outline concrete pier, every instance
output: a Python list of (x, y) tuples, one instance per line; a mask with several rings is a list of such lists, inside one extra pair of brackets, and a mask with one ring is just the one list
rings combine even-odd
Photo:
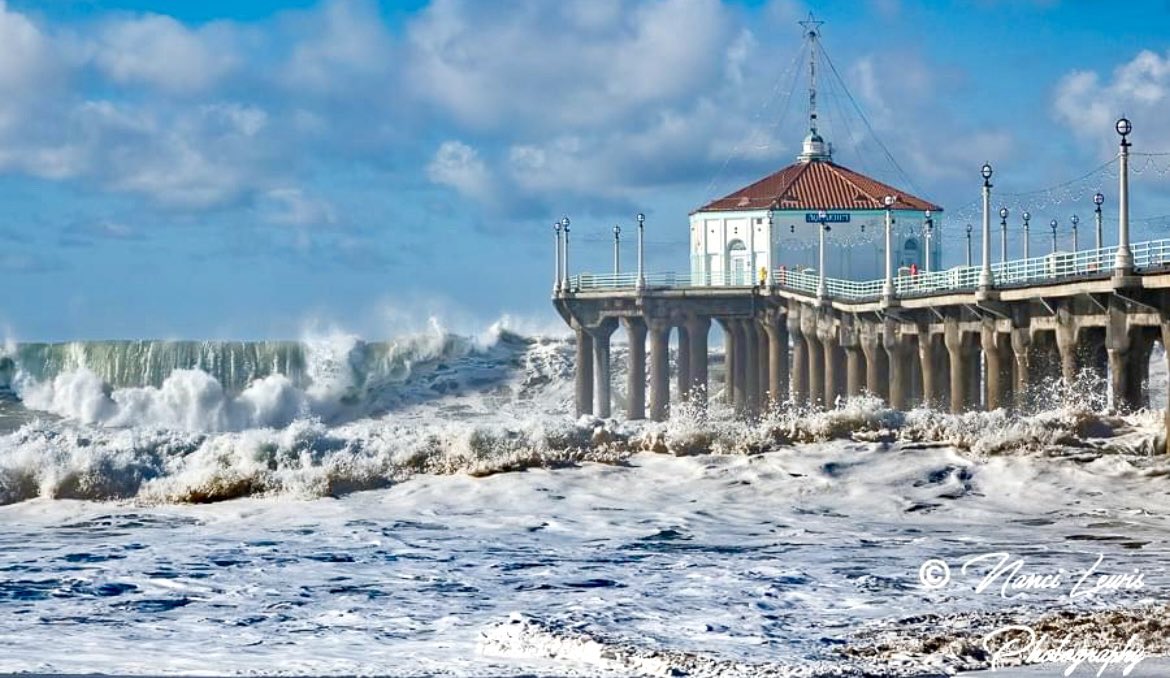
[(1106, 274), (1046, 285), (1040, 290), (1025, 287), (964, 292), (943, 290), (905, 299), (861, 301), (827, 300), (781, 286), (631, 289), (559, 292), (553, 301), (577, 336), (575, 390), (578, 415), (612, 416), (610, 337), (621, 322), (629, 343), (624, 416), (662, 421), (670, 415), (670, 334), (677, 331), (678, 351), (673, 364), (679, 394), (704, 406), (709, 395), (708, 338), (713, 320), (723, 329), (726, 366), (724, 388), (728, 402), (740, 416), (753, 417), (769, 407), (788, 402), (799, 406), (834, 407), (838, 397), (869, 393), (902, 410), (920, 402), (959, 413), (975, 409), (1029, 408), (1031, 393), (1045, 394), (1052, 380), (1072, 385), (1086, 369), (1107, 382), (1111, 409), (1123, 413), (1148, 405), (1148, 363), (1155, 344), (1170, 340), (1170, 270), (1165, 269), (1118, 278)]
[(769, 362), (769, 377), (768, 382), (769, 404), (774, 407), (778, 406), (789, 399), (790, 359), (788, 328), (781, 314), (773, 313), (765, 318), (764, 326), (768, 344)]
[(792, 402), (801, 405), (808, 403), (808, 360), (806, 347), (801, 330), (799, 313), (793, 315), (789, 309), (786, 322), (791, 344), (790, 379), (790, 397)]
[(576, 363), (575, 390), (576, 410), (578, 416), (592, 414), (593, 400), (593, 361), (592, 338), (588, 331), (579, 327), (576, 331)]
[(704, 406), (707, 402), (709, 373), (708, 352), (708, 344), (711, 321), (708, 317), (690, 315), (685, 321), (689, 342), (689, 373), (692, 379), (689, 394), (692, 401), (700, 406)]
[(596, 399), (594, 413), (598, 416), (606, 418), (611, 417), (611, 387), (612, 379), (610, 365), (610, 339), (617, 324), (617, 319), (606, 319), (591, 330), (593, 351), (594, 371), (594, 392)]
[(654, 421), (665, 421), (668, 415), (669, 405), (669, 336), (671, 328), (669, 323), (659, 320), (651, 320), (647, 322), (650, 347), (650, 418)]
[(629, 347), (627, 377), (627, 408), (626, 417), (630, 420), (640, 420), (646, 417), (645, 403), (645, 391), (646, 337), (647, 329), (644, 319), (637, 317), (627, 317), (622, 319), (627, 331)]

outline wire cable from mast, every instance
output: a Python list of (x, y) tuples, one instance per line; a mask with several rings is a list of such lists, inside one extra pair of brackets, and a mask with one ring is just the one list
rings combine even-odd
[[(784, 104), (780, 111), (780, 116), (767, 128), (770, 132), (776, 130), (786, 119), (790, 108), (799, 70), (796, 65), (802, 61), (807, 47), (803, 44), (786, 69), (779, 74), (772, 85), (768, 98), (756, 111), (752, 118), (752, 123), (758, 121), (764, 113), (769, 109), (780, 93), (780, 89), (787, 76), (791, 73), (790, 81), (785, 95)], [(717, 183), (721, 180), (732, 160), (742, 154), (741, 150), (746, 146), (751, 146), (759, 135), (760, 131), (756, 125), (752, 124), (752, 134), (743, 142), (738, 144), (729, 151), (704, 190), (704, 199), (714, 199)]]
[(876, 133), (864, 112), (847, 87), (827, 52), (822, 50), (824, 58), (834, 76), (861, 119), (869, 133), (883, 153), (885, 157), (897, 172), (902, 180), (916, 193), (920, 193), (918, 188), (910, 177), (902, 168)]

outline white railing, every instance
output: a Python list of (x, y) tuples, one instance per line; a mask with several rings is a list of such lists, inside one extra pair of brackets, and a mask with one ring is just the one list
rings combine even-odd
[[(1011, 287), (1070, 279), (1099, 277), (1114, 271), (1117, 246), (1074, 252), (1054, 252), (1042, 256), (991, 264), (993, 287)], [(896, 296), (925, 296), (973, 290), (978, 286), (980, 266), (957, 266), (943, 271), (898, 276), (893, 279)], [(762, 284), (746, 270), (721, 275), (701, 274), (654, 273), (645, 275), (645, 288), (753, 287)], [(616, 274), (581, 274), (570, 277), (567, 292), (602, 290), (637, 289), (639, 276), (635, 272)], [(1135, 272), (1170, 269), (1170, 238), (1131, 244)], [(851, 301), (875, 300), (881, 297), (884, 280), (856, 281), (826, 278), (826, 292), (830, 298)], [(764, 285), (814, 295), (818, 292), (819, 276), (814, 270), (778, 269), (771, 271)]]

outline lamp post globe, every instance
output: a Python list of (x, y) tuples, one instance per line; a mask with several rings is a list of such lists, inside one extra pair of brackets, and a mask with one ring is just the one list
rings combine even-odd
[(1099, 208), (1103, 204), (1104, 200), (1104, 195), (1099, 192), (1094, 195), (1093, 200), (1094, 204)]
[(1125, 137), (1132, 132), (1132, 123), (1124, 116), (1117, 120), (1115, 127), (1117, 133), (1123, 137)]

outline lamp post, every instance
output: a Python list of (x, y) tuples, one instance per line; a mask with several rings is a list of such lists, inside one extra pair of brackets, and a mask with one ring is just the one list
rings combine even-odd
[(1074, 254), (1078, 251), (1078, 234), (1079, 216), (1075, 214), (1071, 217), (1072, 243), (1072, 250)]
[(620, 236), (621, 230), (620, 225), (615, 224), (613, 228), (614, 240), (614, 251), (613, 255), (614, 265), (614, 270), (615, 280), (620, 274)]
[(972, 234), (973, 228), (971, 224), (967, 224), (966, 229), (966, 266), (972, 266)]
[(882, 296), (887, 302), (894, 297), (894, 293), (892, 259), (892, 227), (893, 223), (892, 212), (892, 207), (895, 201), (894, 196), (886, 195), (883, 200), (885, 207), (885, 248), (884, 252), (885, 260), (885, 278), (882, 290)]
[(993, 282), (990, 264), (990, 190), (992, 186), (990, 179), (993, 172), (989, 163), (985, 163), (981, 169), (981, 174), (984, 180), (982, 193), (983, 203), (982, 242), (982, 267), (977, 285), (981, 288), (989, 288)]
[(646, 284), (644, 273), (644, 228), (645, 216), (642, 212), (637, 215), (638, 229), (638, 275), (636, 285), (637, 289), (641, 290), (645, 288)]
[(817, 296), (818, 302), (823, 302), (827, 296), (827, 290), (825, 272), (825, 245), (826, 235), (830, 228), (826, 223), (827, 215), (826, 210), (819, 210), (817, 215), (820, 226), (819, 239), (819, 260), (818, 279)]
[(1001, 207), (999, 214), (1001, 218), (1001, 264), (1006, 262), (1008, 249), (1007, 242), (1007, 218), (1009, 215), (1009, 210), (1005, 207)]
[(570, 222), (568, 217), (564, 216), (561, 221), (564, 235), (563, 246), (562, 269), (562, 283), (561, 287), (563, 292), (570, 292), (569, 275), (569, 244)]
[(1050, 224), (1052, 239), (1052, 253), (1055, 254), (1057, 250), (1057, 236), (1058, 220), (1054, 218), (1051, 220)]
[(933, 222), (931, 210), (927, 209), (924, 214), (925, 220), (925, 231), (924, 235), (925, 247), (925, 272), (930, 274), (931, 270), (932, 251), (931, 242), (933, 233)]
[(554, 295), (558, 293), (561, 289), (562, 265), (562, 246), (561, 237), (562, 225), (560, 221), (554, 222), (555, 244), (555, 271), (553, 291)]
[(1129, 240), (1128, 160), (1130, 143), (1127, 136), (1132, 132), (1132, 125), (1127, 118), (1123, 117), (1116, 122), (1115, 129), (1121, 137), (1120, 146), (1119, 179), (1119, 218), (1118, 247), (1115, 262), (1115, 276), (1125, 276), (1132, 272), (1133, 264), (1133, 257)]
[(1105, 198), (1102, 193), (1098, 192), (1094, 195), (1093, 200), (1095, 207), (1095, 241), (1096, 249), (1099, 250), (1103, 248), (1103, 229), (1102, 206)]
[(1030, 214), (1027, 210), (1022, 213), (1023, 225), (1023, 257), (1026, 261), (1030, 257), (1029, 251), (1030, 247)]

